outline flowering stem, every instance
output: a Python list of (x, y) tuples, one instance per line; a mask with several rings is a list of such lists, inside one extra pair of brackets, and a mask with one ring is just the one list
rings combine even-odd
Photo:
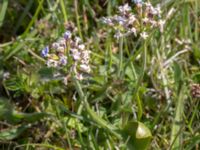
[(95, 122), (103, 128), (106, 129), (114, 135), (119, 139), (121, 139), (121, 135), (115, 131), (113, 130), (117, 129), (113, 126), (109, 124), (107, 123), (109, 122), (107, 122), (98, 116), (90, 107), (87, 101), (87, 99), (83, 92), (80, 84), (78, 80), (74, 78), (74, 80), (73, 80), (75, 84), (76, 90), (77, 90), (79, 95), (81, 99), (82, 101), (83, 99), (83, 104), (86, 109), (87, 112), (94, 122)]
[(163, 35), (161, 35), (161, 57), (158, 51), (157, 49), (158, 58), (159, 56), (161, 61), (160, 64), (161, 76), (164, 87), (164, 91), (165, 93), (166, 99), (168, 103), (169, 104), (171, 100), (170, 97), (170, 93), (168, 88), (167, 85), (168, 82), (164, 72), (165, 72), (165, 70), (163, 66), (162, 53), (164, 54), (164, 44), (165, 40)]
[(143, 55), (142, 73), (141, 71), (139, 78), (137, 82), (137, 85), (136, 85), (133, 97), (133, 101), (136, 97), (136, 99), (138, 107), (138, 120), (140, 120), (142, 116), (142, 110), (143, 112), (142, 107), (142, 103), (140, 99), (138, 94), (139, 86), (140, 86), (143, 79), (146, 68), (147, 60), (147, 44), (145, 40), (144, 44)]

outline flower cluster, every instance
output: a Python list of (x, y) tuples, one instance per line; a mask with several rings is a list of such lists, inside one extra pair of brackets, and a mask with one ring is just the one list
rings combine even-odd
[(161, 19), (161, 11), (159, 6), (157, 7), (153, 7), (151, 3), (147, 2), (143, 2), (140, 0), (134, 0), (135, 6), (136, 4), (136, 9), (134, 10), (127, 4), (118, 7), (118, 14), (110, 17), (103, 17), (102, 22), (114, 28), (116, 32), (114, 36), (114, 37), (118, 38), (123, 37), (129, 35), (133, 33), (135, 35), (139, 34), (143, 39), (146, 39), (148, 37), (148, 33), (149, 29), (155, 28), (159, 28), (161, 33), (162, 31), (163, 33), (165, 23), (166, 21)]
[(46, 64), (49, 67), (63, 68), (68, 70), (67, 78), (65, 78), (65, 82), (70, 75), (71, 77), (70, 73), (73, 73), (76, 77), (77, 79), (82, 80), (83, 78), (83, 73), (90, 73), (91, 69), (89, 63), (90, 55), (90, 51), (86, 49), (86, 47), (85, 45), (79, 37), (73, 36), (72, 31), (68, 30), (64, 33), (63, 37), (58, 40), (58, 41), (51, 44), (43, 49), (41, 53), (42, 57), (46, 58), (47, 59)]
[(200, 98), (200, 84), (196, 84), (194, 83), (192, 84), (191, 85), (191, 89), (190, 89), (192, 97), (195, 98)]

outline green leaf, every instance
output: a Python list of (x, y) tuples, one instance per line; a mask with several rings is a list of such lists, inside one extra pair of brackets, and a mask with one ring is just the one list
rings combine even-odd
[(0, 97), (0, 120), (6, 120), (11, 123), (15, 124), (20, 122), (25, 121), (30, 123), (35, 122), (45, 117), (50, 117), (50, 114), (46, 113), (36, 113), (38, 112), (32, 113), (26, 113), (18, 112), (14, 110), (12, 105), (10, 104), (8, 99)]
[(71, 118), (67, 117), (62, 118), (64, 119), (67, 124), (68, 127), (75, 129), (79, 129), (79, 132), (83, 132), (87, 130), (87, 128), (76, 118), (69, 117)]
[(183, 76), (181, 68), (178, 63), (174, 63), (174, 79), (176, 83), (175, 85), (177, 85), (177, 90), (180, 90), (180, 87), (182, 83), (181, 80), (182, 82), (183, 78), (182, 80)]
[(0, 97), (0, 120), (7, 118), (10, 119), (10, 117), (12, 114), (12, 106), (9, 102), (9, 100), (3, 97)]
[(22, 126), (10, 128), (11, 129), (2, 130), (0, 133), (0, 140), (11, 140), (18, 137), (20, 135), (28, 128), (30, 127), (27, 125), (22, 125)]
[(195, 59), (198, 60), (200, 59), (200, 52), (199, 47), (192, 47), (194, 48), (193, 53)]
[(8, 4), (8, 0), (3, 0), (3, 3), (1, 8), (0, 17), (0, 28), (3, 24), (3, 22), (5, 17)]
[(192, 76), (193, 81), (197, 83), (200, 83), (200, 72), (198, 72), (193, 75)]
[(45, 113), (41, 112), (43, 113), (36, 113), (38, 112), (32, 113), (24, 113), (13, 111), (12, 116), (13, 118), (19, 121), (25, 121), (31, 123), (31, 122), (35, 122), (45, 117), (50, 117), (50, 114)]
[(125, 71), (125, 73), (130, 80), (134, 81), (135, 80), (135, 76), (133, 71), (130, 66), (128, 66)]
[(151, 132), (143, 123), (135, 121), (132, 121), (125, 125), (122, 131), (122, 134), (125, 142), (127, 142), (127, 145), (129, 150), (145, 150), (149, 147), (148, 146), (150, 143), (152, 136)]
[(187, 145), (186, 143), (187, 147), (186, 145), (185, 150), (189, 150), (196, 149), (194, 147), (200, 143), (200, 135), (197, 135), (197, 136), (190, 138), (188, 142), (187, 140)]
[(171, 139), (171, 148), (174, 149), (181, 149), (182, 143), (181, 141), (182, 137), (182, 131), (181, 133), (182, 127), (181, 129), (182, 125), (184, 109), (184, 102), (186, 98), (186, 95), (185, 94), (187, 89), (184, 85), (184, 84), (180, 82), (179, 84), (176, 101), (176, 107), (175, 114), (172, 126)]

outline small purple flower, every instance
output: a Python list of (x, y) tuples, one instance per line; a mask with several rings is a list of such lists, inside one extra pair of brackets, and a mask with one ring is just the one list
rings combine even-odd
[(49, 52), (49, 47), (47, 45), (42, 51), (41, 53), (42, 57), (47, 57), (47, 56)]
[(121, 16), (116, 16), (115, 15), (114, 20), (121, 25), (124, 25), (126, 22), (127, 21), (126, 18), (125, 18)]
[(66, 31), (64, 34), (64, 39), (66, 40), (70, 39), (72, 34), (71, 33), (70, 31)]
[(60, 56), (60, 64), (62, 65), (66, 65), (67, 63), (67, 57), (66, 56), (62, 56), (61, 58)]

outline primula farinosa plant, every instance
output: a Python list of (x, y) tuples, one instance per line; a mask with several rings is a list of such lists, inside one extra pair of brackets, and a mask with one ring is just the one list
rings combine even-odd
[(105, 17), (102, 19), (103, 23), (104, 23), (112, 27), (116, 32), (114, 36), (114, 37), (118, 39), (118, 38), (130, 35), (130, 34), (134, 34), (136, 36), (139, 34), (143, 39), (147, 39), (149, 30), (155, 28), (159, 28), (161, 33), (162, 32), (163, 32), (164, 25), (166, 21), (162, 19), (161, 15), (161, 11), (159, 6), (155, 7), (153, 7), (151, 3), (147, 2), (138, 1), (135, 0), (136, 9), (133, 10), (128, 4), (123, 5), (118, 7), (118, 11), (116, 15), (109, 17)]
[(86, 49), (85, 45), (79, 37), (73, 35), (71, 30), (67, 30), (64, 34), (58, 41), (51, 44), (43, 49), (41, 53), (42, 57), (46, 58), (46, 64), (48, 67), (52, 67), (60, 69), (65, 70), (67, 73), (64, 78), (64, 83), (67, 84), (68, 79), (74, 75), (76, 79), (80, 80), (84, 79), (84, 75), (90, 73), (91, 69), (89, 64), (90, 56), (90, 51)]

